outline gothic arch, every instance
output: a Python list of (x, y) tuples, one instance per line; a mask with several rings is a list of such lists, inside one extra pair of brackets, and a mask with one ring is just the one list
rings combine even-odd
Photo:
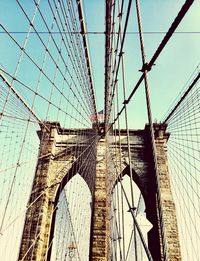
[[(141, 192), (142, 195), (144, 199), (145, 205), (145, 207), (147, 203), (148, 204), (146, 189), (145, 185), (142, 179), (135, 170), (136, 169), (132, 168), (132, 178), (135, 183)], [(126, 175), (128, 175), (130, 178), (130, 168), (128, 164), (118, 176), (115, 181), (113, 189), (114, 189), (115, 186), (120, 180), (122, 178)]]
[[(64, 176), (58, 186), (56, 190), (54, 203), (54, 207), (55, 211), (53, 213), (51, 220), (50, 233), (48, 247), (49, 250), (47, 256), (47, 261), (50, 261), (51, 257), (52, 248), (52, 244), (51, 243), (53, 239), (55, 228), (56, 214), (57, 206), (59, 201), (60, 195), (67, 184), (71, 179), (77, 175), (79, 175), (83, 180), (86, 184), (90, 192), (90, 193), (92, 197), (94, 186), (95, 185), (91, 183), (91, 175), (95, 176), (95, 172), (93, 173), (91, 173), (92, 171), (96, 171), (95, 170), (95, 169), (91, 171), (88, 175), (84, 175), (85, 173), (84, 169), (82, 165), (79, 161), (75, 161), (72, 165), (70, 169), (68, 171)], [(90, 175), (90, 180), (89, 178)]]

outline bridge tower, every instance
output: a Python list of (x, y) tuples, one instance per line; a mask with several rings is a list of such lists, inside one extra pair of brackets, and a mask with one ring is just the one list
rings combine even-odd
[[(59, 123), (46, 123), (47, 128), (42, 127), (38, 134), (40, 138), (40, 148), (33, 186), (27, 210), (24, 228), (19, 256), (19, 260), (35, 260), (39, 261), (50, 260), (51, 250), (51, 243), (54, 231), (56, 208), (61, 191), (67, 183), (78, 171), (88, 185), (93, 197), (91, 225), (90, 255), (89, 260), (97, 261), (110, 260), (109, 254), (110, 244), (110, 197), (112, 188), (108, 186), (108, 179), (112, 178), (108, 173), (107, 167), (109, 159), (107, 156), (108, 145), (107, 138), (100, 133), (99, 136), (94, 135), (95, 130), (91, 129), (84, 130), (62, 129)], [(163, 253), (163, 243), (158, 212), (158, 206), (152, 153), (150, 143), (150, 136), (148, 126), (143, 130), (130, 130), (131, 159), (132, 165), (133, 179), (141, 191), (145, 202), (147, 219), (152, 223), (153, 227), (148, 234), (148, 246), (153, 259), (156, 261), (164, 260)], [(166, 146), (169, 135), (166, 131), (166, 125), (156, 124), (154, 126), (157, 154), (156, 154), (158, 165), (161, 197), (160, 201), (162, 205), (163, 225), (165, 232), (165, 241), (168, 260), (181, 260), (181, 256), (176, 216), (175, 206), (172, 195), (167, 162), (167, 151)], [(128, 155), (127, 141), (126, 136), (126, 130), (121, 130), (120, 140), (113, 141), (113, 145), (117, 145), (121, 144), (121, 149), (120, 153), (122, 158), (126, 159)], [(89, 175), (84, 175), (84, 158), (88, 156), (88, 147), (92, 148), (89, 156), (93, 164), (91, 169)], [(124, 161), (121, 175), (130, 175), (130, 167)], [(118, 180), (113, 180), (114, 185)], [(76, 144), (79, 144), (78, 151)], [(120, 155), (115, 155), (116, 159)]]

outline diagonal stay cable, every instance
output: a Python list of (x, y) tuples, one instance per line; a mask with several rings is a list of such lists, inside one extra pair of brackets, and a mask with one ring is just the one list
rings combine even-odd
[(15, 89), (14, 87), (0, 71), (0, 77), (3, 81), (10, 89), (17, 97), (22, 103), (26, 108), (35, 118), (38, 122), (45, 126), (46, 129), (49, 130), (45, 125), (43, 121), (39, 118), (31, 108), (21, 96)]
[(166, 118), (163, 123), (164, 123), (164, 124), (168, 122), (168, 121), (172, 116), (177, 109), (186, 97), (190, 91), (195, 85), (199, 80), (200, 78), (200, 74), (199, 72), (193, 81), (189, 86), (185, 93), (183, 95), (172, 110)]
[(193, 4), (194, 0), (186, 0), (186, 1), (182, 7), (178, 14), (174, 20), (166, 34), (158, 47), (151, 59), (149, 63), (145, 64), (141, 70), (143, 73), (136, 84), (129, 96), (128, 99), (124, 100), (123, 104), (124, 104), (121, 109), (117, 114), (116, 118), (115, 118), (113, 123), (112, 123), (107, 131), (109, 131), (112, 127), (114, 123), (122, 113), (123, 112), (125, 108), (125, 104), (128, 104), (137, 90), (140, 85), (144, 79), (144, 70), (149, 71), (153, 68), (152, 67), (164, 48), (167, 44), (173, 34), (177, 28), (180, 23), (192, 4)]
[(121, 181), (122, 180), (119, 180), (122, 191), (125, 198), (131, 214), (132, 215), (133, 221), (135, 225), (137, 230), (143, 246), (149, 261), (153, 261), (151, 254), (146, 244), (142, 233), (139, 225), (136, 219), (135, 214), (127, 195), (123, 185)]

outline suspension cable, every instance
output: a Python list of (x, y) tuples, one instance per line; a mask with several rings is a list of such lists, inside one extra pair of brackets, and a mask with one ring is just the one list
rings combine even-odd
[(123, 105), (124, 104), (120, 110), (117, 114), (115, 118), (113, 123), (112, 123), (107, 131), (108, 132), (112, 127), (114, 123), (122, 113), (123, 112), (125, 108), (125, 104), (129, 104), (130, 101), (137, 90), (144, 79), (144, 70), (149, 71), (153, 68), (152, 67), (160, 55), (178, 26), (189, 9), (192, 4), (193, 4), (194, 0), (186, 0), (185, 4), (182, 7), (180, 11), (173, 22), (163, 39), (159, 45), (157, 49), (151, 59), (149, 63), (144, 66), (141, 71), (143, 72), (143, 73), (139, 79), (135, 86), (126, 100), (123, 101)]

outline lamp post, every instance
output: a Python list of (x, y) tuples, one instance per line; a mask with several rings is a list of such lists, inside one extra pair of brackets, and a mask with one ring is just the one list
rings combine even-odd
[(68, 251), (69, 249), (68, 253), (70, 260), (74, 259), (72, 258), (75, 257), (75, 251), (77, 247), (76, 246), (74, 242), (72, 241), (70, 245), (68, 247)]

